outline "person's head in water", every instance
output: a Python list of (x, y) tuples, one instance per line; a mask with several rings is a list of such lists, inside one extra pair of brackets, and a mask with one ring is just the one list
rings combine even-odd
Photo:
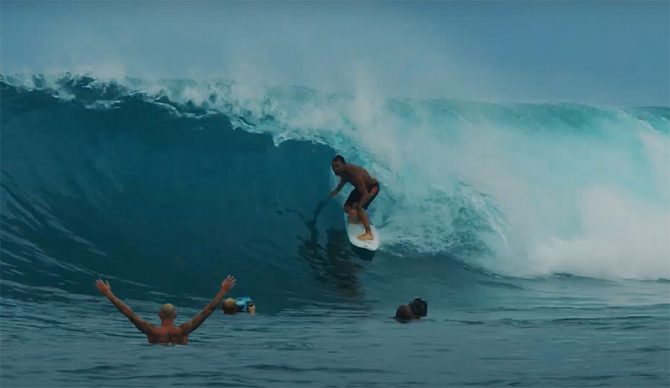
[(174, 321), (176, 317), (176, 310), (175, 306), (169, 303), (167, 303), (163, 305), (159, 311), (159, 318), (163, 321)]
[(427, 302), (420, 298), (414, 298), (410, 303), (401, 305), (397, 308), (396, 313), (394, 318), (400, 322), (406, 322), (417, 319), (427, 316)]
[(402, 322), (407, 322), (415, 319), (419, 319), (419, 317), (414, 315), (409, 305), (405, 304), (403, 304), (398, 307), (394, 318), (399, 321)]
[(340, 155), (336, 155), (333, 159), (331, 163), (331, 166), (333, 171), (337, 176), (341, 176), (342, 172), (344, 171), (344, 167), (346, 164), (344, 157)]
[(247, 313), (251, 314), (255, 314), (256, 310), (256, 307), (253, 301), (252, 301), (248, 303), (247, 308)]
[(229, 298), (225, 299), (222, 305), (222, 309), (224, 314), (236, 314), (237, 311), (236, 306), (236, 300), (233, 298)]

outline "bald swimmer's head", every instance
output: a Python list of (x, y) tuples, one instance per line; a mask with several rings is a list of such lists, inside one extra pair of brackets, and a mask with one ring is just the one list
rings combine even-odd
[(175, 306), (169, 303), (165, 303), (161, 308), (159, 312), (159, 316), (161, 320), (174, 320), (176, 317), (176, 310)]
[(236, 314), (237, 310), (236, 305), (236, 299), (232, 298), (229, 298), (225, 299), (222, 305), (222, 309), (224, 314)]

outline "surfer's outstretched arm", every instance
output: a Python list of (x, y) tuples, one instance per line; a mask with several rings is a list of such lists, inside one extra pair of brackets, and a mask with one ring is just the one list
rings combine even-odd
[(330, 196), (334, 196), (338, 193), (339, 193), (346, 183), (344, 179), (342, 178), (341, 178), (339, 183), (336, 188), (332, 191), (331, 190)]
[(211, 315), (228, 291), (235, 285), (236, 280), (232, 275), (228, 275), (221, 284), (220, 290), (210, 302), (202, 311), (189, 321), (181, 325), (180, 327), (184, 334), (188, 334), (196, 329)]
[(130, 320), (137, 329), (146, 334), (154, 327), (149, 323), (143, 320), (129, 307), (121, 300), (112, 293), (111, 286), (108, 281), (104, 281), (99, 278), (96, 282), (96, 286), (99, 291), (111, 301), (114, 306)]

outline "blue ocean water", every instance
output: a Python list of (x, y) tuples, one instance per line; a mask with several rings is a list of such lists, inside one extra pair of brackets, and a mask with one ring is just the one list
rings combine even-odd
[[(429, 386), (669, 386), (670, 362), (670, 107), (610, 108), (568, 104), (502, 104), (449, 100), (398, 100), (363, 93), (352, 96), (288, 86), (254, 87), (221, 80), (189, 81), (108, 80), (69, 75), (0, 77), (2, 188), (0, 287), (1, 327), (0, 386)], [(180, 319), (188, 319), (208, 302), (228, 272), (239, 278), (233, 295), (252, 295), (258, 306), (258, 315), (228, 317), (216, 312), (191, 337), (189, 346), (151, 346), (94, 288), (96, 277), (109, 279), (115, 292), (143, 317), (157, 322), (158, 306), (169, 301), (177, 306)], [(344, 196), (317, 207), (336, 183), (328, 165), (336, 152), (365, 167), (382, 182), (382, 193), (370, 210), (383, 239), (382, 248), (374, 255), (352, 250), (346, 238), (340, 211)], [(428, 319), (401, 325), (390, 318), (398, 305), (417, 295), (429, 301)]]

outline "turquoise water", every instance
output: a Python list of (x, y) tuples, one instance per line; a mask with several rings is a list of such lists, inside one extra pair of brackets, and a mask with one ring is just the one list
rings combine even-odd
[[(4, 386), (440, 386), (668, 386), (670, 357), (670, 246), (667, 239), (670, 191), (667, 173), (670, 110), (666, 107), (619, 109), (568, 104), (495, 104), (455, 101), (378, 100), (361, 96), (330, 95), (299, 87), (247, 90), (230, 81), (107, 81), (70, 75), (1, 78), (2, 218), (0, 275), (2, 341), (0, 385)], [(94, 288), (96, 277), (110, 279), (114, 292), (144, 318), (156, 322), (160, 304), (173, 302), (184, 321), (205, 305), (227, 273), (237, 275), (236, 296), (251, 295), (259, 306), (257, 316), (224, 317), (218, 310), (191, 337), (189, 346), (151, 346)], [(374, 255), (352, 250), (346, 238), (340, 209), (344, 196), (317, 207), (335, 183), (328, 164), (335, 152), (365, 166), (382, 182), (382, 193), (370, 210), (383, 238), (382, 248)], [(391, 319), (396, 307), (417, 295), (429, 301), (429, 314), (426, 320), (402, 325)]]
[[(217, 312), (193, 335), (188, 346), (151, 346), (103, 297), (62, 294), (58, 301), (47, 302), (3, 297), (2, 308), (3, 334), (3, 386), (405, 386), (631, 386), (662, 387), (668, 385), (668, 304), (658, 295), (668, 294), (668, 283), (606, 282), (589, 279), (559, 278), (534, 281), (489, 280), (483, 277), (468, 285), (432, 281), (419, 288), (430, 301), (428, 320), (400, 325), (390, 318), (398, 298), (386, 297), (417, 289), (415, 278), (395, 289), (389, 285), (365, 290), (366, 297), (348, 297), (348, 302), (284, 306), (281, 312), (229, 317)], [(378, 268), (398, 263), (382, 261), (368, 266), (360, 281), (373, 284), (390, 275), (402, 275)], [(136, 311), (146, 318), (155, 318), (160, 299), (147, 295), (144, 301), (127, 301)], [(177, 309), (184, 318), (196, 313), (205, 300), (181, 301)], [(404, 270), (420, 269), (409, 264)], [(117, 294), (126, 294), (120, 286)]]

